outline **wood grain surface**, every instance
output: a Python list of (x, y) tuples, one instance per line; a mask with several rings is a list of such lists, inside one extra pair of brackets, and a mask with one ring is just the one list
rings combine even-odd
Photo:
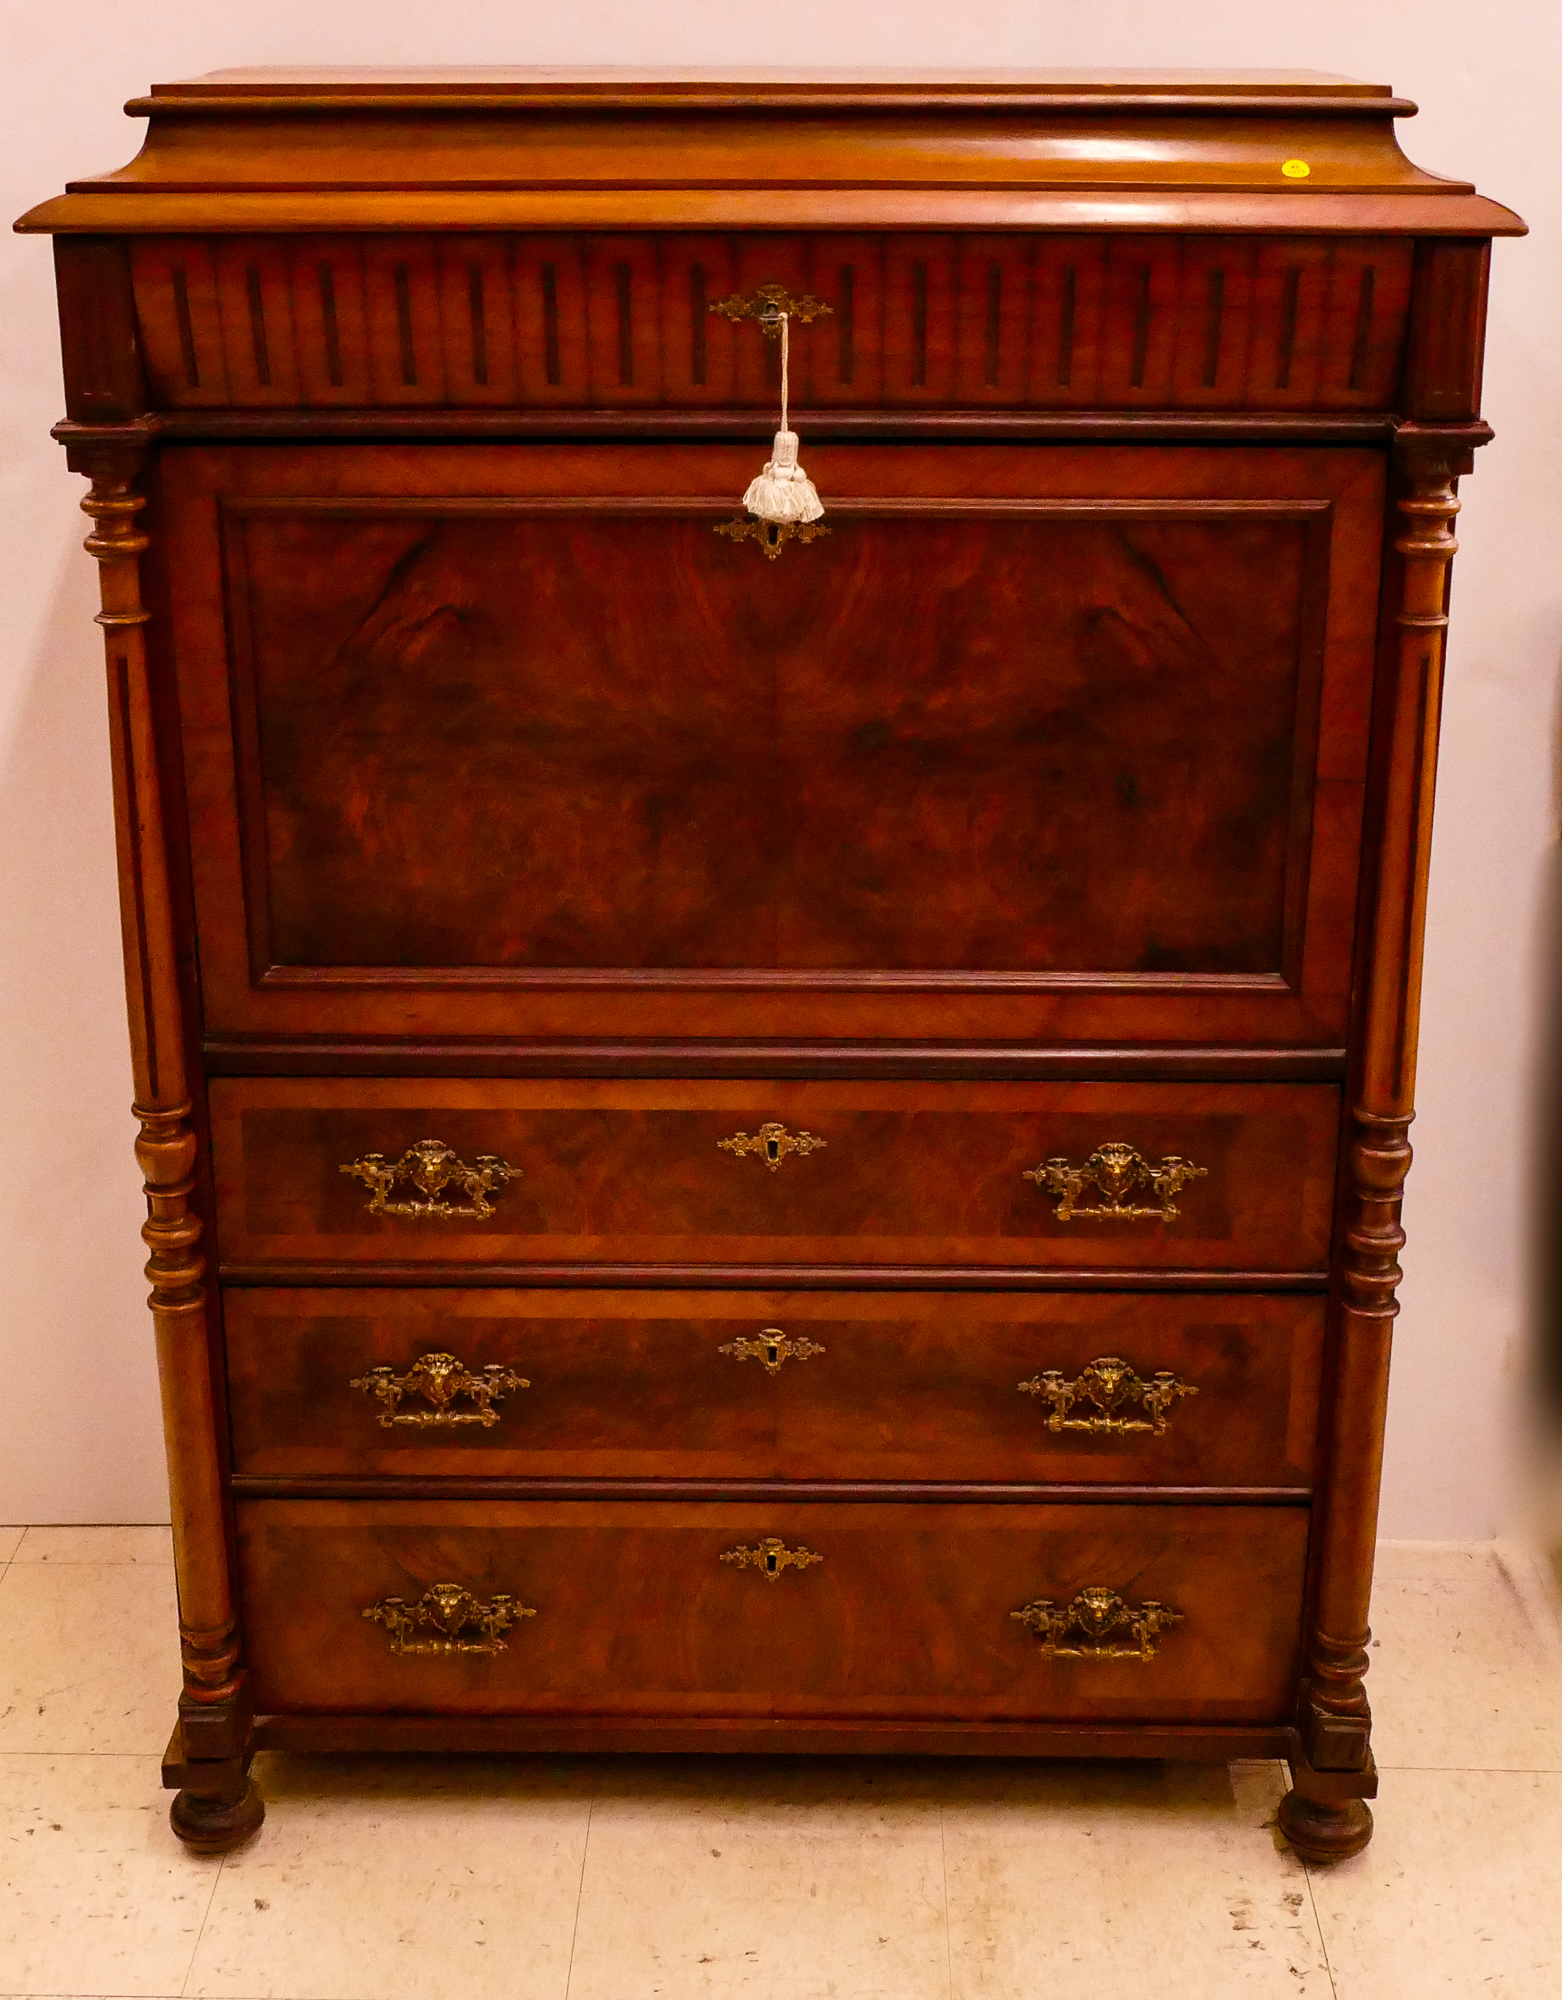
[[(87, 475), (103, 586), (127, 984), (174, 1512), (184, 1686), (165, 1769), (177, 1835), (209, 1853), (254, 1834), (253, 1693), (267, 1744), (307, 1749), (756, 1749), (1289, 1757), (1281, 1830), (1313, 1860), (1358, 1852), (1372, 1832), (1368, 1604), (1410, 1120), (1454, 488), (1491, 432), (1479, 415), (1490, 239), (1520, 220), (1400, 151), (1389, 90), (1316, 73), (682, 76), (508, 71), (224, 71), (137, 99), (149, 141), (129, 167), (76, 182), (17, 226), (55, 233), (70, 465)], [(714, 534), (757, 469), (779, 387), (775, 346), (710, 306), (768, 281), (831, 306), (793, 331), (793, 398), (829, 533), (775, 561)], [(1021, 1380), (1111, 1354), (1197, 1385), (1159, 1435), (1052, 1434)], [(1201, 1165), (1171, 1219), (1061, 1219), (1023, 1170), (1115, 1141)], [(374, 1215), (342, 1165), (431, 1139), (514, 1166), (486, 1220)], [(436, 1351), (519, 1370), (492, 1430), (387, 1430), (353, 1377)], [(1011, 1612), (1097, 1583), (1180, 1612), (1151, 1661), (1049, 1660)], [(396, 1657), (364, 1608), (446, 1582), (536, 1606), (499, 1653)], [(767, 1168), (719, 1145), (769, 1118), (824, 1142)], [(775, 1533), (823, 1558), (774, 1582), (719, 1558)], [(720, 1349), (753, 1337), (812, 1341), (772, 1372)]]
[(749, 1033), (766, 1021), (831, 1033), (978, 1031), (1167, 1038), (1334, 1040), (1346, 1003), (1364, 767), (1381, 466), (1369, 453), (840, 448), (814, 466), (831, 497), (831, 538), (772, 563), (711, 533), (753, 467), (731, 446), (168, 452), (169, 499), (192, 564), (179, 592), (177, 642), (207, 1017), (218, 1028), (537, 1033), (635, 1023), (635, 1033)]
[[(1321, 1297), (1101, 1295), (849, 1295), (691, 1291), (666, 1293), (228, 1289), (224, 1302), (234, 1466), (239, 1475), (1001, 1481), (1240, 1486), (1306, 1485), (1311, 1480), (1324, 1306)], [(1169, 1369), (1198, 1393), (1175, 1404), (1161, 1433), (1049, 1431), (1050, 1404), (1019, 1386), (1052, 1368), (1069, 1380), (1103, 1356), (1120, 1356), (1144, 1378)], [(530, 1384), (496, 1402), (494, 1426), (384, 1427), (377, 1399), (348, 1385), (376, 1365), (402, 1374), (426, 1352), (453, 1352), (469, 1371), (505, 1366)], [(769, 1373), (762, 1357), (722, 1350), (777, 1334), (820, 1351), (783, 1357)], [(428, 1401), (408, 1392), (400, 1411), (433, 1413)], [(1144, 1423), (1143, 1408), (1125, 1405), (1122, 1415)], [(1101, 1414), (1081, 1398), (1075, 1418)]]
[[(1326, 1260), (1334, 1199), (1339, 1093), (1328, 1085), (682, 1083), (219, 1078), (209, 1086), (220, 1252), (224, 1263), (498, 1264), (527, 1262), (886, 1263), (1312, 1271)], [(1177, 1196), (1175, 1218), (1057, 1220), (1060, 1196), (1043, 1192), (1025, 1171), (1057, 1156), (1081, 1165), (1102, 1143), (1127, 1142), (1153, 1163), (1174, 1155), (1206, 1169)], [(492, 1197), (495, 1212), (485, 1220), (369, 1213), (370, 1192), (341, 1168), (372, 1153), (393, 1161), (424, 1138), (450, 1146), (467, 1161), (493, 1155), (520, 1173)], [(736, 1155), (721, 1144), (770, 1120), (825, 1142), (770, 1169), (761, 1157)]]
[[(680, 1716), (969, 1717), (1205, 1722), (1282, 1721), (1297, 1668), (1306, 1508), (904, 1507), (890, 1505), (446, 1504), (249, 1501), (238, 1508), (243, 1599), (259, 1704), (270, 1711), (393, 1711)], [(1065, 1605), (1079, 1588), (1103, 1583), (1136, 1604), (1153, 1598), (1184, 1614), (1149, 1661), (1047, 1659), (1012, 1611), (1043, 1597)], [(518, 1624), (501, 1654), (399, 1657), (362, 1610), (392, 1594), (410, 1600), (447, 1581), (487, 1599), (506, 1591), (539, 1614)], [(722, 1553), (775, 1535), (824, 1559), (775, 1578), (720, 1562)]]
[(1389, 238), (863, 235), (729, 237), (673, 233), (657, 236), (501, 235), (142, 238), (131, 245), (135, 298), (155, 407), (601, 407), (769, 408), (775, 401), (774, 354), (756, 333), (710, 312), (716, 301), (779, 281), (830, 304), (832, 312), (793, 333), (791, 387), (797, 406), (1031, 408), (1386, 409), (1399, 377), (1409, 312), (1412, 245)]

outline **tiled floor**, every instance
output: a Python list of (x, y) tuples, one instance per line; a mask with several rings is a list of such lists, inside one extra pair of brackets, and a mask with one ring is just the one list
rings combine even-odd
[(1383, 1780), (1376, 1841), (1362, 1857), (1327, 1870), (1305, 1870), (1272, 1831), (1282, 1768), (666, 1759), (262, 1760), (269, 1815), (259, 1840), (224, 1860), (189, 1857), (169, 1833), (157, 1770), (176, 1683), (172, 1575), (164, 1530), (0, 1528), (0, 1994), (252, 2000), (992, 2000), (1091, 1995), (1171, 2000), (1280, 1995), (1345, 2000), (1549, 2000), (1562, 1991), (1562, 1921), (1554, 1885), (1562, 1828), (1562, 1628), (1540, 1567), (1491, 1546), (1385, 1545), (1380, 1558), (1373, 1679)]

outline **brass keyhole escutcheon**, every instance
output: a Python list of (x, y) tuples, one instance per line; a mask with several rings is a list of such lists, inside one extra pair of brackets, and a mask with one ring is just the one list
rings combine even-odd
[(757, 1359), (767, 1374), (775, 1375), (787, 1359), (805, 1360), (826, 1351), (824, 1347), (804, 1337), (794, 1339), (778, 1328), (765, 1328), (756, 1336), (741, 1336), (719, 1347), (717, 1351), (740, 1360)]
[(778, 522), (752, 517), (739, 517), (714, 524), (713, 532), (735, 542), (754, 541), (768, 561), (777, 561), (785, 545), (794, 540), (805, 545), (830, 534), (830, 527), (822, 521), (804, 522)]
[(767, 1170), (774, 1173), (785, 1159), (793, 1154), (805, 1156), (826, 1146), (825, 1140), (805, 1130), (794, 1134), (780, 1121), (768, 1120), (752, 1135), (742, 1131), (717, 1142), (719, 1147), (739, 1158), (750, 1155), (760, 1156)]
[(769, 1582), (775, 1582), (787, 1568), (803, 1569), (823, 1561), (822, 1556), (803, 1547), (789, 1549), (781, 1538), (769, 1535), (755, 1545), (738, 1547), (722, 1553), (719, 1559), (723, 1564), (758, 1569)]
[(721, 315), (735, 322), (745, 319), (756, 319), (767, 339), (779, 339), (782, 320), (789, 317), (807, 325), (818, 317), (832, 315), (833, 307), (807, 294), (794, 295), (782, 284), (770, 282), (758, 286), (749, 294), (734, 293), (726, 298), (710, 303), (707, 309), (710, 314)]

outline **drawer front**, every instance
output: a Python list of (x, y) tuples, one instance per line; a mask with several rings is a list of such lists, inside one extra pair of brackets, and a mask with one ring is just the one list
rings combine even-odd
[(940, 1294), (281, 1289), (229, 1289), (225, 1309), (234, 1466), (240, 1474), (285, 1477), (338, 1475), (1077, 1482), (1245, 1486), (1307, 1485), (1311, 1480), (1325, 1302), (1316, 1296), (1106, 1294)]
[[(269, 237), (253, 240), (130, 237), (136, 312), (157, 407), (430, 406), (772, 408), (776, 393), (756, 330), (713, 315), (699, 303), (777, 280), (835, 303), (832, 315), (791, 327), (791, 391), (798, 405), (1329, 410), (1386, 408), (1394, 392), (1409, 309), (1412, 245), (1403, 239), (1218, 236), (773, 234), (542, 235)], [(1209, 346), (1212, 287), (1239, 336)], [(1092, 302), (1100, 323), (1075, 341), (1075, 289)], [(371, 310), (335, 314), (334, 303), (366, 294)], [(329, 321), (319, 303), (328, 276), (333, 307)], [(574, 182), (582, 164), (576, 155), (560, 171)], [(662, 180), (665, 159), (643, 169)], [(512, 171), (502, 152), (491, 171)], [(717, 172), (733, 173), (725, 148)]]
[(435, 1081), (242, 1078), (214, 1080), (210, 1096), (221, 1258), (226, 1266), (393, 1264), (949, 1265), (1100, 1270), (1322, 1271), (1327, 1262), (1339, 1097), (1333, 1085), (1033, 1085)]
[[(238, 1508), (246, 1638), (256, 1701), (266, 1711), (833, 1717), (924, 1717), (1279, 1722), (1294, 1702), (1308, 1515), (1302, 1508), (1080, 1506), (746, 1505), (657, 1503), (443, 1504), (249, 1501)], [(1081, 1592), (1114, 1592), (1093, 1605)]]

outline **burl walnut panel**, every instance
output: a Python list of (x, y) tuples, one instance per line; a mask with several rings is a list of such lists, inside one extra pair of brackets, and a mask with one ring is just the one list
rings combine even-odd
[(1366, 453), (836, 448), (813, 463), (830, 499), (829, 538), (771, 562), (712, 533), (754, 467), (732, 447), (170, 451), (169, 498), (187, 555), (177, 635), (206, 1003), (213, 1027), (487, 1032), (756, 1032), (952, 1029), (1337, 1038), (1348, 986), (1373, 632), (1363, 565), (1375, 561), (1382, 468)]
[[(1221, 1722), (1285, 1720), (1297, 1669), (1308, 1514), (1306, 1508), (820, 1504), (255, 1502), (239, 1503), (239, 1565), (257, 1707), (268, 1711), (751, 1716), (1007, 1717)], [(1154, 1599), (1182, 1614), (1149, 1661), (1049, 1659), (1012, 1612), (1045, 1597), (1061, 1605), (1090, 1585), (1107, 1585), (1135, 1604)], [(391, 1595), (411, 1601), (438, 1583), (460, 1584), (485, 1603), (506, 1592), (538, 1613), (515, 1624), (501, 1653), (398, 1656), (363, 1609)], [(773, 1579), (720, 1558), (770, 1535), (824, 1558)]]
[[(1335, 1179), (1339, 1093), (1328, 1085), (1193, 1085), (391, 1080), (217, 1078), (209, 1085), (219, 1245), (224, 1264), (841, 1263), (1321, 1271), (1327, 1258)], [(1106, 1142), (1126, 1142), (1155, 1164), (1176, 1155), (1206, 1170), (1175, 1197), (1175, 1218), (1057, 1220), (1060, 1197), (1026, 1178), (1026, 1170), (1059, 1155), (1078, 1166)], [(492, 1155), (520, 1173), (491, 1196), (494, 1213), (483, 1220), (370, 1213), (368, 1189), (341, 1168), (373, 1153), (393, 1162), (425, 1138), (450, 1146), (467, 1163)], [(720, 1144), (770, 1119), (825, 1143), (769, 1165)]]
[(819, 297), (832, 312), (793, 333), (792, 392), (797, 405), (1345, 410), (1389, 407), (1398, 381), (1409, 318), (1412, 245), (1388, 238), (1042, 235), (454, 235), (144, 237), (130, 247), (136, 310), (155, 404), (167, 407), (767, 407), (776, 399), (776, 352), (709, 309), (722, 298), (773, 281)]
[[(269, 962), (285, 966), (1019, 970), (1283, 974), (1288, 881), (1301, 884), (1312, 746), (1324, 523), (1294, 516), (839, 518), (829, 546), (792, 557), (785, 579), (760, 574), (753, 548), (714, 537), (710, 518), (446, 515), (438, 508), (365, 516), (269, 511), (230, 518), (233, 615), (250, 680), (269, 921)], [(1189, 756), (1212, 712), (1223, 718), (1219, 757)]]
[[(1305, 1486), (1312, 1478), (1324, 1312), (1322, 1297), (1099, 1295), (846, 1295), (758, 1292), (612, 1292), (229, 1289), (223, 1298), (234, 1467), (240, 1475), (919, 1480)], [(1051, 1404), (1019, 1386), (1054, 1368), (1069, 1382), (1100, 1357), (1121, 1357), (1145, 1380), (1166, 1369), (1197, 1392), (1173, 1403), (1156, 1434), (1141, 1403), (1125, 1402), (1117, 1416), (1140, 1426), (1126, 1431), (1049, 1430)], [(452, 1353), (470, 1374), (504, 1368), (526, 1380), (492, 1403), (493, 1425), (473, 1421), (475, 1399), (458, 1395), (444, 1412), (410, 1388), (393, 1414), (375, 1394), (349, 1386), (379, 1366), (401, 1377), (427, 1353)], [(1104, 1412), (1082, 1395), (1068, 1418), (1101, 1418)], [(428, 1425), (437, 1414), (465, 1416), (463, 1423)]]

